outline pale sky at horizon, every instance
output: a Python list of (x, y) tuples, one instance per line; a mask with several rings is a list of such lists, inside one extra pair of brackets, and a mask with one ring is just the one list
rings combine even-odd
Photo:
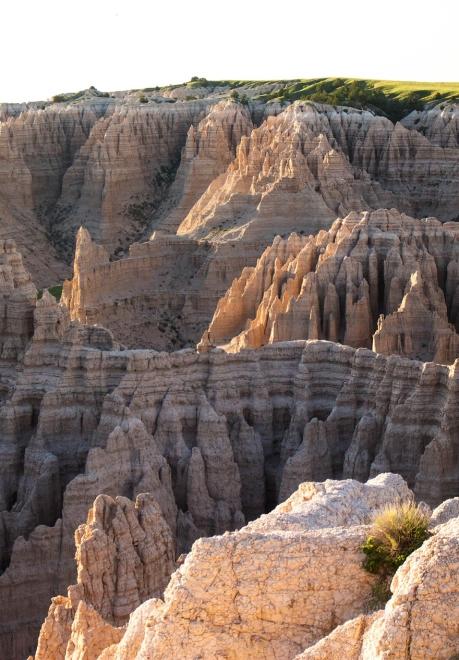
[(144, 0), (81, 0), (77, 2), (62, 0), (3, 0), (1, 9), (3, 61), (0, 80), (0, 103), (47, 99), (54, 94), (79, 90), (94, 85), (102, 92), (184, 82), (195, 75), (213, 79), (281, 79), (332, 76), (428, 81), (459, 82), (459, 53), (457, 33), (458, 3), (453, 0), (444, 0), (435, 12), (431, 3), (408, 3), (403, 0), (387, 0), (381, 4), (360, 0), (317, 2), (294, 0), (282, 3), (242, 0), (220, 3), (204, 0), (148, 2)]

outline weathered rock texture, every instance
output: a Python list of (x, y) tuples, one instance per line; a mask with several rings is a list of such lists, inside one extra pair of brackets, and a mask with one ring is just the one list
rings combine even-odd
[(401, 660), (420, 660), (426, 658), (436, 658), (448, 660), (456, 655), (459, 644), (459, 580), (458, 569), (459, 547), (459, 518), (455, 517), (449, 522), (439, 527), (433, 537), (409, 557), (393, 578), (391, 586), (392, 596), (384, 609), (372, 615), (362, 615), (338, 627), (327, 637), (297, 656), (297, 660), (325, 660), (340, 656), (350, 660), (377, 660), (385, 658)]
[[(357, 659), (354, 639), (349, 640), (349, 628), (363, 634), (365, 626), (370, 633), (383, 616), (383, 627), (377, 630), (379, 640), (373, 638), (373, 647), (405, 651), (409, 643), (407, 654), (388, 656), (408, 658), (434, 657), (438, 650), (446, 659), (459, 638), (456, 620), (450, 616), (447, 622), (435, 616), (434, 609), (438, 604), (441, 610), (458, 606), (457, 580), (448, 585), (448, 561), (456, 561), (459, 554), (457, 520), (443, 527), (398, 572), (393, 581), (393, 596), (384, 613), (365, 616), (375, 577), (363, 570), (361, 545), (370, 528), (365, 526), (374, 511), (391, 502), (409, 499), (411, 494), (402, 479), (395, 475), (382, 475), (364, 485), (354, 481), (314, 483), (304, 483), (291, 497), (272, 512), (234, 533), (197, 541), (184, 563), (173, 575), (164, 595), (164, 602), (158, 599), (149, 600), (131, 615), (126, 631), (119, 644), (106, 638), (104, 651), (94, 658), (118, 660), (173, 657), (210, 659), (220, 656), (234, 658), (295, 658), (299, 652), (325, 637), (319, 644), (334, 648), (327, 637), (342, 636), (344, 648)], [(54, 639), (49, 634), (49, 621), (55, 611), (53, 604), (40, 636), (40, 641)], [(306, 651), (303, 657), (334, 657), (330, 655), (310, 655)], [(71, 635), (78, 635), (78, 626), (74, 623)], [(425, 626), (426, 614), (431, 623), (427, 631)], [(86, 650), (83, 639), (78, 652)], [(61, 639), (58, 627), (54, 638)], [(430, 601), (436, 587), (435, 602)], [(65, 657), (72, 658), (69, 649)]]
[[(458, 278), (456, 230), (458, 176), (457, 107), (452, 105), (417, 114), (398, 125), (366, 112), (297, 103), (286, 110), (198, 100), (173, 103), (97, 97), (92, 93), (80, 104), (2, 108), (0, 124), (0, 350), (0, 604), (0, 646), (6, 658), (22, 658), (34, 650), (37, 632), (51, 598), (75, 582), (74, 534), (98, 494), (132, 498), (150, 492), (170, 529), (178, 553), (187, 552), (197, 538), (238, 529), (290, 495), (304, 480), (351, 477), (362, 481), (387, 470), (399, 472), (422, 500), (435, 504), (459, 494), (459, 364), (457, 360)], [(189, 350), (168, 354), (120, 345), (174, 348), (194, 342), (208, 324), (218, 300), (245, 266), (253, 266), (272, 237), (296, 231), (297, 237), (277, 240), (264, 272), (245, 271), (240, 282), (253, 276), (254, 290), (243, 286), (230, 317), (219, 316), (225, 341), (249, 329), (270, 290), (273, 296), (265, 311), (277, 333), (240, 346), (270, 345), (233, 354), (211, 349), (213, 329), (202, 354)], [(70, 608), (66, 599), (56, 601), (48, 625), (60, 630), (55, 648), (67, 647), (75, 657), (86, 645), (95, 657), (120, 639), (119, 620), (90, 596)], [(81, 224), (73, 280), (65, 286), (63, 306), (46, 293), (40, 300), (11, 238), (16, 237), (39, 285), (61, 281), (72, 235)], [(328, 534), (327, 558), (340, 546), (360, 576), (355, 551), (362, 534), (355, 528), (352, 538), (339, 531)], [(298, 548), (310, 548), (312, 570), (326, 533), (298, 540)], [(344, 605), (316, 639), (361, 610)], [(414, 216), (435, 214), (440, 220), (418, 221), (391, 211), (357, 214), (381, 207), (396, 207)], [(127, 610), (149, 595), (136, 574)], [(298, 654), (307, 642), (293, 633), (290, 649)], [(147, 608), (131, 619), (141, 629)], [(115, 262), (110, 259), (130, 245), (129, 255)], [(218, 541), (211, 552), (226, 552), (226, 541)], [(151, 241), (129, 244), (156, 229)], [(444, 364), (419, 362), (405, 356), (433, 359)], [(163, 605), (157, 601), (152, 606), (160, 619)], [(314, 240), (300, 235), (322, 229)], [(205, 557), (205, 539), (196, 546)], [(222, 604), (222, 616), (235, 610)], [(49, 251), (50, 239), (60, 253)], [(244, 563), (250, 551), (241, 549)]]
[[(130, 613), (145, 600), (152, 597), (161, 597), (175, 566), (175, 544), (171, 530), (154, 499), (150, 494), (138, 495), (135, 504), (127, 498), (118, 497), (114, 500), (106, 495), (98, 495), (88, 515), (87, 523), (76, 530), (76, 539), (77, 584), (68, 588), (68, 597), (58, 596), (54, 598), (47, 618), (43, 626), (37, 649), (36, 660), (57, 659), (67, 657), (96, 657), (105, 647), (120, 640), (123, 632), (120, 628), (127, 620)], [(86, 628), (90, 631), (91, 639), (87, 639)]]
[(122, 343), (131, 348), (145, 347), (168, 350), (194, 345), (207, 325), (220, 297), (224, 294), (232, 278), (241, 272), (247, 261), (255, 262), (257, 251), (239, 250), (235, 244), (216, 245), (156, 230), (148, 242), (132, 244), (125, 258), (111, 262), (107, 251), (94, 243), (86, 230), (82, 228), (78, 231), (73, 278), (64, 283), (63, 302), (68, 306), (71, 318), (86, 323), (94, 323), (108, 327)]
[[(235, 159), (226, 172), (215, 180), (183, 221), (178, 232), (196, 237), (224, 240), (237, 236), (246, 240), (272, 239), (276, 234), (302, 230), (309, 233), (328, 227), (333, 219), (350, 211), (393, 206), (414, 216), (434, 215), (444, 220), (457, 218), (458, 157), (457, 145), (448, 140), (446, 146), (433, 143), (418, 131), (373, 115), (369, 112), (297, 102), (278, 115), (269, 117), (246, 138), (242, 139)], [(435, 135), (439, 125), (437, 112), (424, 114), (425, 135)], [(450, 121), (445, 129), (448, 135), (457, 130), (457, 124)], [(441, 113), (457, 116), (457, 105)], [(438, 175), (432, 176), (433, 168)]]
[[(198, 355), (191, 351), (169, 355), (145, 351), (117, 352), (92, 349), (94, 364), (117, 365), (119, 386), (106, 396), (101, 409), (89, 403), (87, 394), (77, 405), (70, 366), (41, 401), (37, 430), (30, 438), (23, 465), (17, 462), (14, 474), (23, 475), (17, 501), (4, 515), (6, 538), (12, 540), (42, 521), (50, 525), (59, 514), (59, 478), (65, 486), (62, 508), (62, 521), (53, 528), (39, 527), (28, 540), (16, 539), (10, 565), (0, 580), (0, 589), (11, 606), (2, 612), (5, 648), (14, 648), (18, 654), (30, 649), (40, 614), (39, 593), (45, 601), (72, 581), (72, 535), (97, 493), (131, 495), (148, 490), (154, 493), (168, 522), (177, 535), (179, 551), (188, 549), (196, 538), (241, 526), (244, 514), (251, 518), (276, 502), (279, 486), (284, 497), (305, 479), (328, 476), (355, 476), (361, 479), (382, 470), (397, 469), (413, 483), (420, 497), (435, 502), (458, 491), (457, 440), (457, 368), (378, 356), (366, 350), (356, 351), (326, 342), (274, 344), (259, 351), (235, 355), (213, 352)], [(310, 439), (313, 428), (324, 426), (327, 445), (317, 446)], [(70, 481), (72, 464), (78, 446), (83, 473)], [(46, 569), (36, 575), (35, 556), (44, 556)], [(34, 582), (36, 598), (28, 607), (23, 606)], [(66, 441), (56, 442), (65, 419)], [(86, 443), (99, 445), (90, 449), (84, 465)], [(323, 465), (314, 457), (325, 456)], [(18, 637), (25, 646), (16, 646)]]
[[(3, 326), (3, 345), (15, 349), (2, 352), (6, 373), (0, 410), (0, 558), (4, 573), (0, 577), (0, 602), (8, 602), (8, 608), (0, 608), (0, 642), (7, 657), (23, 657), (33, 650), (37, 630), (50, 599), (75, 581), (73, 531), (84, 522), (88, 508), (100, 493), (133, 498), (144, 492), (152, 493), (177, 542), (177, 553), (188, 551), (195, 539), (240, 528), (246, 519), (253, 519), (293, 492), (303, 480), (349, 477), (363, 480), (386, 470), (400, 472), (419, 497), (433, 504), (459, 493), (458, 437), (458, 394), (459, 362), (449, 366), (378, 354), (325, 341), (276, 342), (261, 349), (232, 354), (217, 350), (200, 353), (190, 349), (169, 354), (148, 350), (122, 350), (107, 330), (70, 320), (67, 309), (47, 293), (36, 303), (34, 288), (12, 243), (4, 244), (6, 285), (3, 318), (16, 320)], [(87, 257), (104, 252), (88, 246)], [(37, 574), (37, 557), (43, 567)]]
[(110, 252), (124, 248), (145, 231), (174, 178), (189, 127), (205, 115), (209, 102), (149, 105), (117, 103), (110, 99), (90, 99), (80, 104), (64, 106), (52, 105), (43, 109), (27, 108), (22, 112), (9, 114), (0, 121), (0, 212), (1, 218), (0, 239), (13, 238), (21, 248), (28, 266), (39, 284), (57, 284), (69, 270), (61, 260), (72, 256), (74, 232), (83, 223)]
[(297, 339), (328, 339), (357, 347), (373, 347), (377, 352), (388, 355), (395, 353), (413, 358), (451, 363), (459, 354), (459, 233), (450, 225), (443, 225), (434, 219), (415, 220), (396, 211), (379, 210), (369, 213), (352, 213), (343, 220), (337, 220), (330, 229), (308, 237), (293, 234), (287, 239), (277, 238), (252, 268), (245, 268), (219, 303), (209, 328), (204, 334), (204, 341), (220, 344), (229, 343), (227, 350), (233, 351), (279, 341)]
[[(298, 102), (284, 109), (278, 104), (252, 103), (247, 107), (229, 100), (218, 101), (218, 89), (210, 97), (167, 104), (150, 96), (146, 105), (128, 93), (105, 98), (89, 94), (73, 105), (44, 104), (7, 108), (0, 115), (0, 238), (14, 238), (22, 250), (26, 263), (40, 286), (60, 283), (68, 272), (67, 263), (73, 254), (73, 237), (81, 224), (113, 255), (125, 254), (133, 241), (151, 235), (153, 228), (179, 234), (210, 241), (214, 247), (208, 258), (197, 257), (198, 264), (182, 273), (178, 260), (158, 263), (144, 259), (142, 282), (116, 303), (99, 291), (100, 316), (108, 326), (122, 316), (135, 325), (135, 319), (142, 317), (138, 339), (163, 349), (166, 345), (155, 333), (159, 319), (149, 317), (148, 308), (159, 300), (162, 306), (173, 306), (168, 314), (179, 330), (167, 338), (169, 349), (174, 334), (178, 346), (197, 339), (196, 328), (183, 328), (180, 317), (207, 324), (215, 306), (214, 284), (218, 284), (217, 299), (245, 265), (252, 265), (275, 235), (328, 229), (333, 220), (355, 210), (395, 207), (415, 217), (433, 215), (443, 221), (459, 218), (458, 187), (457, 104), (442, 104), (421, 113), (413, 113), (396, 125), (367, 111)], [(157, 286), (167, 266), (186, 293), (191, 288), (187, 315), (174, 309), (173, 299)], [(192, 240), (189, 253), (201, 252)], [(235, 258), (233, 244), (238, 246), (240, 262)], [(107, 278), (116, 280), (116, 266)], [(125, 301), (132, 299), (131, 310)]]
[(175, 233), (183, 219), (215, 178), (224, 173), (234, 159), (237, 147), (241, 141), (242, 137), (250, 135), (253, 128), (252, 118), (248, 108), (234, 101), (226, 100), (214, 105), (197, 126), (190, 126), (175, 180), (169, 192), (165, 207), (162, 211), (161, 228)]

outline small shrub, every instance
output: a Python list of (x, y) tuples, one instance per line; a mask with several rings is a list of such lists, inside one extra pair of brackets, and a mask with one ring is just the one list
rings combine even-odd
[(366, 557), (362, 566), (371, 573), (379, 576), (372, 588), (372, 597), (368, 604), (371, 610), (383, 607), (390, 597), (390, 582), (398, 567), (403, 564), (407, 557), (418, 548), (429, 538), (430, 534), (428, 530), (429, 516), (420, 506), (410, 502), (404, 502), (389, 505), (376, 514), (373, 520), (371, 532), (361, 547)]
[(139, 102), (142, 103), (148, 103), (148, 98), (146, 96), (142, 95), (139, 98)]
[(397, 569), (411, 553), (420, 547), (424, 541), (428, 539), (430, 535), (428, 530), (429, 518), (425, 511), (420, 507), (411, 502), (405, 502), (398, 504), (390, 505), (377, 513), (373, 521), (372, 530), (362, 547), (362, 549), (366, 556), (364, 563), (364, 568), (372, 573), (383, 575), (393, 575)]

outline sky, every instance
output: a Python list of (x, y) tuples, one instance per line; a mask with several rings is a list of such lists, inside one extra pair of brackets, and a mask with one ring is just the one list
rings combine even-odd
[(93, 85), (104, 92), (184, 82), (194, 76), (216, 79), (281, 79), (337, 76), (405, 80), (459, 82), (459, 43), (457, 39), (459, 8), (457, 0), (442, 0), (436, 12), (431, 4), (401, 0), (340, 0), (264, 0), (230, 0), (226, 2), (206, 0), (3, 0), (0, 6), (1, 37), (0, 101), (14, 102), (46, 99), (57, 93), (76, 91)]

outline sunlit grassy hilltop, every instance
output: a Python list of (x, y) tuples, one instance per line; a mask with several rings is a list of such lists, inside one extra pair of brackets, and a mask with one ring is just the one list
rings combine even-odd
[(204, 95), (223, 97), (231, 95), (244, 101), (274, 102), (289, 103), (298, 100), (307, 100), (335, 105), (369, 109), (378, 114), (384, 115), (396, 122), (413, 110), (420, 110), (429, 103), (454, 100), (459, 100), (459, 83), (376, 80), (352, 78), (327, 78), (276, 80), (208, 80), (202, 77), (195, 76), (188, 82), (160, 87), (159, 86), (113, 93), (101, 92), (94, 87), (76, 93), (58, 94), (52, 98), (52, 102), (77, 103), (94, 96), (121, 100), (126, 97), (145, 103), (153, 102), (162, 96), (174, 103), (178, 98), (182, 101), (191, 101)]

